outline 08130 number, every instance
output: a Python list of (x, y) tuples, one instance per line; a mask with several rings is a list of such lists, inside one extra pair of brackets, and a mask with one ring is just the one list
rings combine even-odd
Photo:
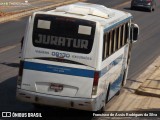
[(69, 58), (70, 56), (70, 54), (65, 53), (53, 52), (52, 51), (52, 56), (54, 56), (60, 58)]

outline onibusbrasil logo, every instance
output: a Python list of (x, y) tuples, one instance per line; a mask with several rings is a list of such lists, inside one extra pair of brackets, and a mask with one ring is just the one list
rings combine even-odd
[(41, 118), (42, 116), (42, 114), (40, 113), (36, 113), (28, 112), (30, 113), (22, 112), (24, 113), (18, 112), (20, 113), (14, 112), (2, 112), (2, 113), (1, 117), (4, 118), (12, 118), (10, 117), (14, 118), (18, 118), (22, 117), (21, 118), (28, 117), (32, 118), (30, 117), (34, 118), (33, 117)]

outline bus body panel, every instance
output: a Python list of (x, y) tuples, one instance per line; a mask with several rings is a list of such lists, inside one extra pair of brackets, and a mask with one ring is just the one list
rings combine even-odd
[(97, 93), (100, 94), (104, 92), (107, 88), (108, 84), (110, 84), (110, 90), (109, 99), (110, 99), (120, 90), (122, 81), (123, 80), (123, 76), (126, 65), (125, 66), (128, 54), (128, 47), (129, 45), (128, 44), (126, 45), (117, 52), (110, 56), (103, 62), (101, 67), (102, 67), (99, 83), (98, 89)]
[(60, 65), (54, 65), (41, 63), (37, 63), (37, 61), (35, 60), (26, 60), (28, 61), (24, 61), (24, 67), (22, 80), (22, 84), (21, 89), (27, 90), (29, 91), (41, 93), (46, 94), (63, 96), (74, 97), (78, 97), (91, 98), (92, 88), (94, 73), (94, 71), (92, 70), (83, 69), (72, 67), (66, 67), (62, 62), (60, 67)]

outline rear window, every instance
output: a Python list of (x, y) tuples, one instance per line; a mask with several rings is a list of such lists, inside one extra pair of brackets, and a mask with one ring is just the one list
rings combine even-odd
[(59, 16), (47, 15), (41, 14), (37, 14), (35, 17), (33, 28), (32, 41), (33, 39), (33, 45), (36, 47), (51, 49), (65, 51), (71, 52), (82, 53), (86, 54), (90, 53), (92, 48), (95, 34), (96, 23), (91, 21), (78, 19), (74, 18), (65, 17)]

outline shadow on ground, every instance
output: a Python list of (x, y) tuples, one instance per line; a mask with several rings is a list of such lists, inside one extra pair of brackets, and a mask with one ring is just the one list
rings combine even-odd
[[(42, 106), (36, 107), (32, 104), (31, 103), (27, 103), (19, 101), (16, 100), (16, 84), (17, 76), (15, 76), (13, 77), (8, 79), (0, 83), (0, 111), (14, 112), (23, 113), (27, 112), (32, 113), (41, 113), (43, 119), (49, 119), (66, 120), (91, 120), (93, 116), (91, 112), (82, 111), (78, 110), (70, 109), (65, 109), (56, 107)], [(29, 119), (27, 118), (22, 118), (24, 120), (25, 119)], [(12, 118), (14, 120), (18, 118)], [(21, 119), (19, 117), (18, 120)]]
[(0, 83), (0, 97), (1, 95), (0, 100), (0, 111), (28, 111), (33, 109), (33, 106), (27, 103), (24, 103), (16, 100), (16, 84), (17, 76), (15, 76), (13, 77), (8, 79)]
[(19, 67), (19, 63), (7, 63), (5, 62), (0, 64), (6, 65), (10, 67), (15, 67), (15, 68)]

